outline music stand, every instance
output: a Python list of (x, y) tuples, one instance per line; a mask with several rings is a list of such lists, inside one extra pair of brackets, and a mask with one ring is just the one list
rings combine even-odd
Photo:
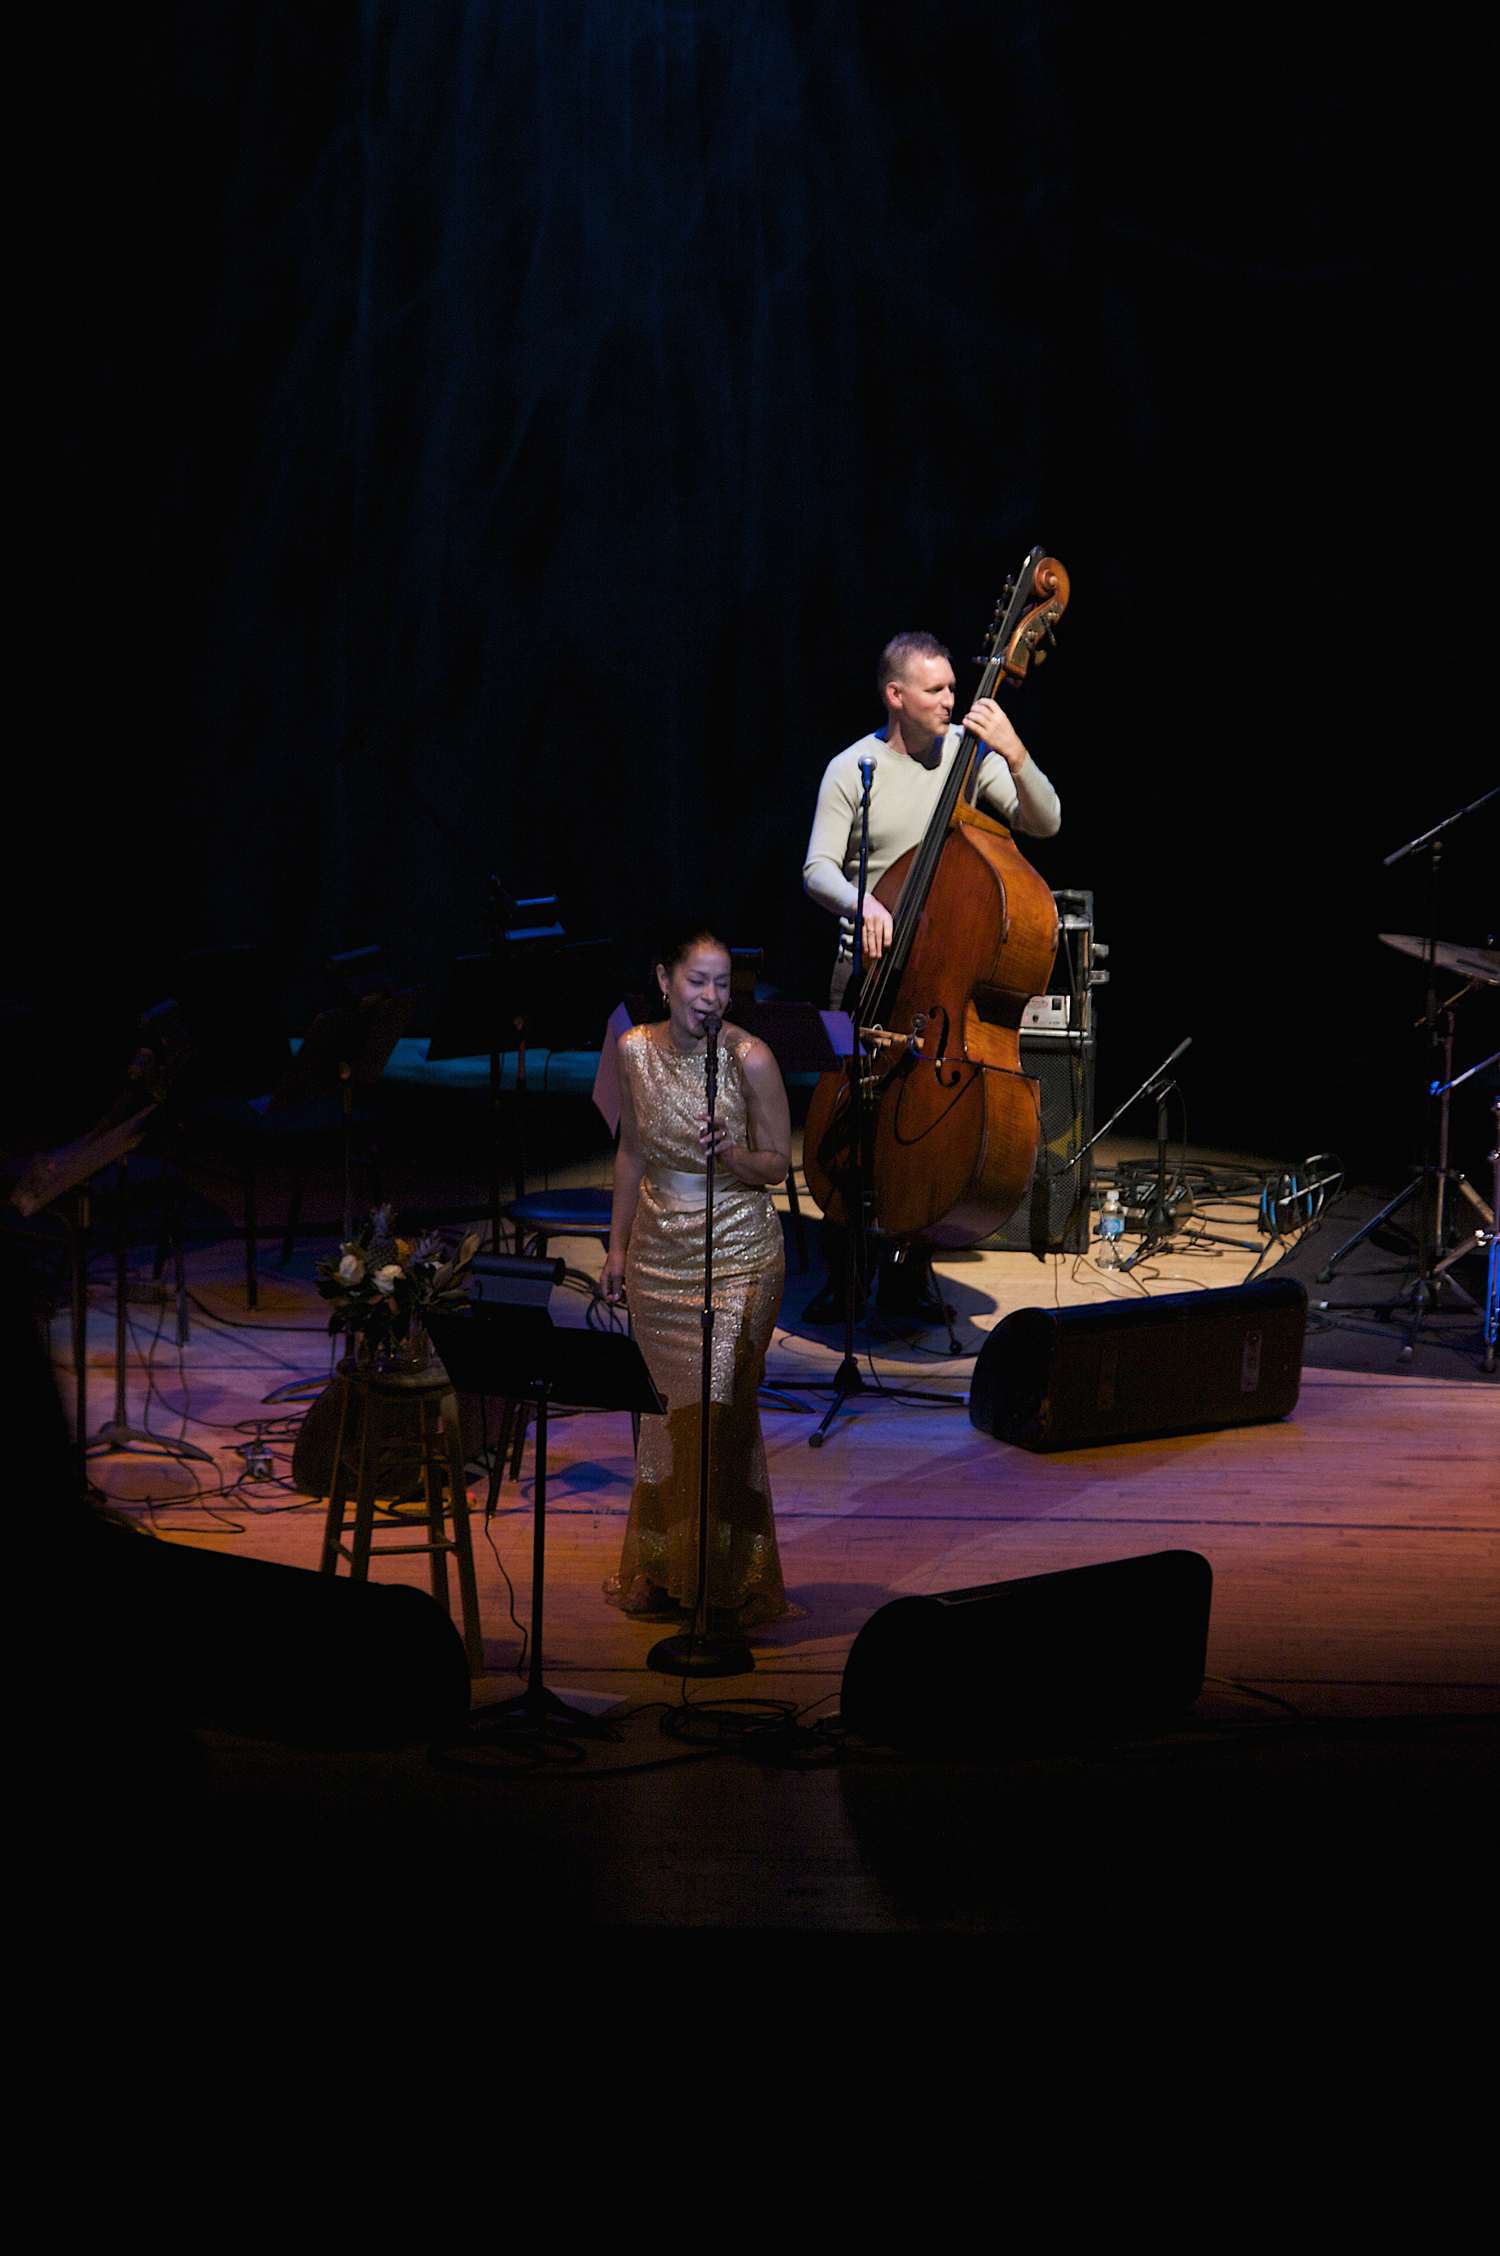
[(504, 923), (526, 912), (541, 919), (557, 908), (552, 896), (517, 902), (504, 895), (495, 906), (494, 940), (489, 952), (456, 958), (426, 1057), (428, 1064), (489, 1055), (489, 1169), (491, 1250), (499, 1253), (501, 1213), (502, 1059), (514, 1040), (517, 1056), (516, 1123), (513, 1151), (514, 1197), (526, 1196), (525, 1100), (527, 1044), (554, 1050), (571, 1046), (574, 1034), (585, 1047), (604, 1015), (605, 982), (613, 941), (567, 942), (560, 922)]
[(58, 1209), (68, 1240), (75, 1381), (75, 1445), (81, 1471), (85, 1468), (88, 1451), (87, 1412), (87, 1283), (85, 1250), (89, 1226), (88, 1186), (92, 1178), (138, 1145), (157, 1108), (154, 1103), (116, 1125), (98, 1127), (69, 1145), (36, 1156), (12, 1194), (12, 1203), (28, 1219), (72, 1191), (71, 1213)]
[[(565, 1723), (569, 1729), (599, 1733), (604, 1727), (548, 1690), (543, 1682), (543, 1648), (548, 1407), (552, 1400), (578, 1408), (661, 1414), (667, 1405), (653, 1382), (638, 1343), (623, 1334), (556, 1327), (545, 1307), (484, 1303), (467, 1313), (429, 1316), (427, 1329), (455, 1387), (462, 1392), (531, 1403), (535, 1416), (535, 1457), (531, 1653), (526, 1691), (476, 1715), (475, 1720), (494, 1725)], [(509, 1264), (524, 1291), (526, 1271), (551, 1279), (560, 1263), (519, 1261)], [(503, 1466), (503, 1453), (496, 1448), (487, 1511), (492, 1513)]]
[[(90, 1456), (121, 1451), (213, 1463), (211, 1454), (186, 1441), (153, 1436), (128, 1424), (126, 1386), (128, 1253), (126, 1200), (128, 1155), (139, 1143), (192, 1049), (174, 1002), (166, 1002), (140, 1015), (135, 1028), (141, 1045), (130, 1063), (121, 1095), (95, 1128), (71, 1144), (37, 1155), (12, 1194), (12, 1202), (28, 1219), (71, 1190), (75, 1193), (72, 1218), (63, 1220), (69, 1243), (76, 1408), (75, 1441), (81, 1470)], [(113, 1161), (117, 1180), (115, 1416), (90, 1440), (87, 1430), (87, 1282), (85, 1248), (89, 1224), (88, 1184)]]
[(268, 1112), (320, 1097), (338, 1095), (342, 1104), (343, 1237), (347, 1242), (353, 1232), (352, 1155), (353, 1087), (378, 1082), (424, 988), (419, 986), (393, 993), (368, 995), (335, 1010), (321, 1013), (312, 1021), (302, 1045), (263, 1108)]

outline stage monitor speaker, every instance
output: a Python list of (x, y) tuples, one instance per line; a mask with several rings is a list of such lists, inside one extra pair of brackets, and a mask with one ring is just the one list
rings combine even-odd
[(1054, 1253), (1087, 1251), (1090, 1239), (1090, 1160), (1070, 1169), (1068, 1163), (1093, 1133), (1096, 1043), (1093, 1036), (1029, 1035), (1023, 1031), (1019, 1039), (1021, 1071), (1039, 1082), (1040, 1131), (1031, 1184), (1017, 1212), (983, 1243), (990, 1249)]
[(850, 1650), (842, 1682), (841, 1720), (864, 1735), (897, 1744), (917, 1741), (938, 1752), (945, 1743), (1001, 1739), (1008, 1735), (1116, 1728), (1169, 1718), (1197, 1698), (1203, 1682), (1212, 1586), (1211, 1564), (1195, 1551), (1173, 1550), (1055, 1573), (890, 1602), (865, 1623)]
[(1240, 1287), (1059, 1309), (1025, 1308), (1004, 1317), (987, 1339), (976, 1361), (968, 1402), (972, 1424), (998, 1439), (1041, 1452), (1281, 1419), (1298, 1400), (1307, 1304), (1306, 1290), (1298, 1281), (1271, 1278)]
[(165, 1704), (194, 1723), (338, 1744), (381, 1745), (409, 1738), (435, 1738), (462, 1728), (470, 1706), (469, 1668), (462, 1641), (449, 1616), (428, 1593), (408, 1585), (351, 1581), (275, 1562), (193, 1549), (104, 1526), (87, 1530), (72, 1571), (95, 1658), (104, 1660), (120, 1637), (146, 1653)]

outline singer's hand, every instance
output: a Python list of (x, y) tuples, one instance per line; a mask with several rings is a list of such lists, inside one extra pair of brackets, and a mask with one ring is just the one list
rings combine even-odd
[(717, 1117), (710, 1123), (705, 1115), (699, 1134), (700, 1147), (706, 1156), (712, 1143), (716, 1165), (729, 1166), (734, 1147), (733, 1138), (723, 1117)]
[(883, 955), (893, 936), (893, 920), (890, 912), (872, 895), (866, 894), (863, 899), (862, 916), (862, 945), (864, 961), (867, 965), (877, 962)]
[(599, 1280), (600, 1296), (611, 1305), (623, 1304), (625, 1297), (625, 1256), (610, 1251), (607, 1255)]
[(1028, 755), (1007, 714), (995, 699), (983, 698), (977, 700), (961, 724), (1004, 759), (1013, 776), (1018, 774)]

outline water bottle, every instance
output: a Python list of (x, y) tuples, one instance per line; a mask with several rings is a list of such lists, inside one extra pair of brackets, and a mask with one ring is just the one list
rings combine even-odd
[(1119, 1267), (1121, 1262), (1118, 1242), (1124, 1231), (1126, 1217), (1121, 1207), (1119, 1193), (1115, 1187), (1106, 1191), (1097, 1229), (1101, 1242), (1095, 1257), (1097, 1266), (1106, 1270)]

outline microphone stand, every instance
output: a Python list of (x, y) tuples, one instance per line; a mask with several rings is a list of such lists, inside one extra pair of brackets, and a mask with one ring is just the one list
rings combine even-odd
[(863, 912), (869, 859), (869, 812), (874, 760), (867, 756), (861, 759), (860, 847), (852, 961), (848, 990), (852, 995), (851, 1022), (854, 1036), (848, 1066), (849, 1101), (853, 1111), (854, 1133), (845, 1167), (843, 1188), (846, 1224), (849, 1234), (845, 1280), (844, 1357), (834, 1377), (834, 1399), (815, 1432), (809, 1436), (809, 1445), (820, 1449), (847, 1397), (867, 1391), (854, 1352), (855, 1300), (867, 1278), (867, 1248), (865, 1198), (867, 1178), (866, 1125), (862, 1086), (864, 1063), (862, 1048)]
[(961, 1407), (966, 1398), (913, 1388), (866, 1384), (856, 1361), (853, 1342), (857, 1308), (862, 1307), (868, 1260), (866, 1193), (868, 1182), (868, 1127), (863, 1089), (865, 1063), (862, 1049), (863, 975), (862, 913), (868, 872), (870, 795), (875, 763), (868, 755), (859, 762), (862, 782), (859, 878), (851, 972), (846, 994), (852, 996), (853, 1043), (848, 1062), (849, 1089), (855, 1130), (843, 1171), (843, 1196), (849, 1241), (846, 1277), (844, 1356), (833, 1380), (833, 1399), (818, 1428), (808, 1436), (809, 1447), (823, 1448), (836, 1417), (849, 1399), (858, 1396)]
[(738, 1629), (709, 1630), (708, 1577), (710, 1514), (710, 1430), (713, 1332), (716, 1312), (713, 1303), (713, 1234), (715, 1159), (714, 1133), (718, 1078), (718, 1046), (721, 1023), (716, 1017), (706, 1023), (707, 1044), (705, 1058), (709, 1137), (707, 1151), (704, 1276), (704, 1300), (701, 1316), (701, 1391), (697, 1586), (692, 1629), (658, 1641), (647, 1654), (647, 1665), (657, 1672), (685, 1677), (742, 1675), (754, 1669), (753, 1655)]
[(1153, 1203), (1145, 1223), (1142, 1242), (1134, 1254), (1119, 1265), (1122, 1270), (1130, 1268), (1169, 1241), (1173, 1233), (1173, 1220), (1167, 1201), (1167, 1097), (1177, 1084), (1169, 1075), (1169, 1068), (1191, 1047), (1192, 1037), (1186, 1037), (1140, 1086), (1081, 1147), (1060, 1173), (1070, 1173), (1142, 1095), (1155, 1094), (1157, 1105), (1157, 1171)]

